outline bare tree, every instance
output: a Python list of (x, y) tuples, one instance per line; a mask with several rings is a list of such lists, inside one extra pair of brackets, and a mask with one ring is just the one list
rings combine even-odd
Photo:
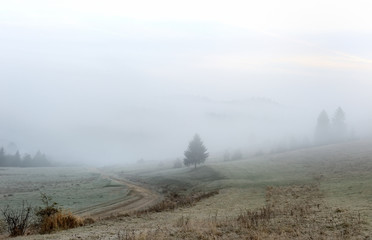
[(5, 222), (7, 226), (8, 231), (12, 237), (17, 236), (24, 235), (31, 222), (31, 213), (32, 209), (30, 205), (23, 201), (22, 206), (21, 208), (17, 209), (12, 209), (8, 206), (4, 209), (1, 210)]

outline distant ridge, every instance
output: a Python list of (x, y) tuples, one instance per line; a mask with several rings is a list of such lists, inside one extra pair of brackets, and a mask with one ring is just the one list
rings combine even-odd
[(217, 100), (207, 97), (203, 96), (191, 95), (190, 95), (185, 97), (186, 98), (200, 102), (212, 103), (217, 104), (223, 104), (242, 105), (255, 104), (274, 105), (278, 106), (281, 105), (281, 104), (274, 100), (270, 98), (264, 97), (253, 97), (244, 99), (224, 100)]

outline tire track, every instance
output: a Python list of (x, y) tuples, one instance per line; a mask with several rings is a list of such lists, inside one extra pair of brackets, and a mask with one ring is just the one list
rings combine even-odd
[(78, 215), (87, 217), (91, 217), (95, 219), (101, 219), (110, 217), (115, 216), (127, 214), (135, 211), (144, 209), (153, 205), (160, 201), (162, 197), (159, 193), (144, 186), (135, 183), (126, 179), (117, 178), (112, 176), (106, 175), (101, 175), (102, 178), (108, 179), (115, 182), (126, 186), (129, 190), (129, 194), (122, 198), (99, 204), (75, 211), (74, 213)]

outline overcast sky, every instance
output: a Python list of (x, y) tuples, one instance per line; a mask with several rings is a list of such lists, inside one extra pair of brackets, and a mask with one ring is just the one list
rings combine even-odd
[[(194, 133), (198, 131), (211, 151), (222, 151), (226, 148), (248, 146), (254, 135), (270, 136), (260, 128), (268, 128), (273, 135), (305, 136), (311, 137), (317, 115), (324, 108), (331, 115), (338, 106), (342, 106), (347, 114), (349, 122), (362, 133), (371, 129), (368, 123), (372, 118), (372, 27), (371, 2), (367, 1), (200, 1), (41, 1), (1, 1), (0, 14), (0, 142), (14, 141), (22, 152), (33, 152), (39, 149), (58, 159), (90, 161), (101, 164), (132, 161), (142, 157), (152, 159), (179, 157)], [(286, 128), (264, 127), (264, 119), (270, 118), (272, 122), (287, 121), (280, 116), (290, 113), (296, 129), (290, 132), (292, 123)], [(263, 108), (256, 100), (252, 107), (252, 98), (264, 98), (266, 102)], [(229, 101), (243, 101), (243, 104), (228, 105)]]

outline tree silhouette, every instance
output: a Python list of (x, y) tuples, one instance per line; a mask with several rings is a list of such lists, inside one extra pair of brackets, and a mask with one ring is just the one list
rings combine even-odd
[(5, 152), (3, 147), (1, 147), (0, 150), (0, 167), (5, 166), (6, 162), (6, 157)]
[(32, 167), (32, 162), (33, 160), (30, 154), (25, 154), (22, 161), (22, 165), (20, 166), (25, 167)]
[(335, 141), (340, 141), (345, 140), (347, 133), (347, 126), (345, 122), (346, 116), (345, 118), (345, 113), (340, 106), (336, 111), (333, 117), (332, 122), (333, 132), (333, 136)]
[(14, 155), (13, 157), (13, 161), (12, 165), (15, 167), (20, 167), (21, 165), (21, 160), (22, 162), (21, 156), (18, 150), (17, 151)]
[(209, 155), (206, 148), (201, 140), (201, 139), (197, 133), (189, 144), (188, 148), (184, 153), (185, 157), (184, 160), (184, 164), (187, 166), (194, 165), (196, 169), (196, 165), (205, 162), (205, 161)]
[(319, 115), (318, 119), (317, 120), (317, 124), (315, 132), (315, 142), (319, 144), (324, 144), (329, 143), (330, 139), (330, 121), (328, 115), (324, 109)]
[(25, 154), (23, 158), (21, 156), (20, 152), (17, 150), (14, 155), (6, 153), (3, 147), (1, 147), (0, 150), (0, 167), (44, 167), (51, 166), (51, 164), (45, 154), (44, 154), (39, 151), (36, 153), (34, 157), (33, 156), (32, 158), (30, 154)]

